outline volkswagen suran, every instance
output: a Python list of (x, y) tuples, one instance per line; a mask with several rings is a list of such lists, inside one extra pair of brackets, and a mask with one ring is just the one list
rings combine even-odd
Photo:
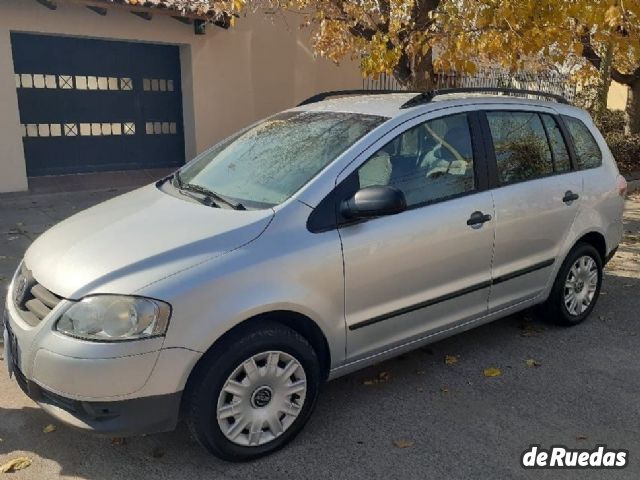
[(183, 417), (195, 438), (212, 453), (226, 460), (246, 460), (270, 453), (288, 443), (310, 418), (322, 382), (540, 303), (546, 317), (564, 325), (578, 325), (592, 312), (600, 291), (604, 265), (620, 243), (626, 185), (603, 138), (587, 114), (553, 95), (511, 91), (469, 92), (443, 91), (423, 93), (329, 92), (252, 125), (211, 148), (167, 178), (80, 212), (43, 233), (29, 248), (9, 287), (4, 318), (6, 362), (22, 389), (46, 411), (68, 425), (104, 434), (123, 436), (172, 430)]

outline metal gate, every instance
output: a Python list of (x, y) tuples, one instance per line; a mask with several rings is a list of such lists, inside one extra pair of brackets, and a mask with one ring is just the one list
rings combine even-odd
[(11, 38), (18, 101), (28, 176), (50, 175), (177, 166), (184, 163), (184, 137), (182, 119), (181, 73), (178, 46), (173, 46), (12, 33)]

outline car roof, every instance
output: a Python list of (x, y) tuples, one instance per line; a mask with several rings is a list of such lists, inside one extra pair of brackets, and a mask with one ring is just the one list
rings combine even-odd
[(296, 107), (290, 111), (338, 112), (380, 116), (390, 118), (400, 117), (406, 114), (425, 113), (451, 107), (479, 105), (518, 105), (550, 108), (561, 114), (583, 118), (589, 115), (579, 108), (553, 101), (548, 101), (503, 95), (489, 94), (445, 94), (437, 96), (431, 101), (406, 108), (402, 108), (403, 104), (416, 97), (417, 93), (383, 93), (379, 94), (351, 95), (336, 97)]

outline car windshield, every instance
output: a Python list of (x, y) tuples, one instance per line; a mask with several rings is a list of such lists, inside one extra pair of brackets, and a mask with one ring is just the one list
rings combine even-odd
[(360, 138), (387, 119), (383, 117), (339, 112), (287, 112), (273, 116), (229, 138), (198, 157), (180, 170), (180, 183), (203, 187), (217, 194), (251, 207), (262, 208), (280, 204), (292, 195)]

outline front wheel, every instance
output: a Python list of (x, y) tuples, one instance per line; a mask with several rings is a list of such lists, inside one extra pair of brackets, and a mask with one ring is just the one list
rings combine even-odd
[(234, 461), (246, 461), (268, 454), (284, 446), (301, 430), (311, 414), (317, 398), (321, 377), (319, 361), (313, 348), (306, 339), (293, 330), (282, 325), (265, 322), (262, 326), (245, 330), (234, 338), (224, 340), (204, 361), (196, 375), (187, 394), (188, 415), (187, 422), (194, 437), (213, 454), (225, 460)]
[(599, 296), (603, 275), (602, 259), (598, 251), (591, 244), (579, 243), (568, 255), (559, 272), (545, 306), (546, 311), (556, 323), (570, 326), (579, 324), (587, 318), (594, 308)]

